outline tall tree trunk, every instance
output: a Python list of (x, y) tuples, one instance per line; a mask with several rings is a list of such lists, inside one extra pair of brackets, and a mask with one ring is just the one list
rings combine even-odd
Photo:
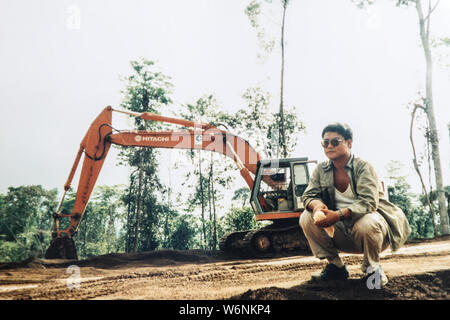
[(137, 252), (138, 244), (139, 229), (140, 221), (140, 215), (142, 196), (142, 174), (143, 176), (142, 170), (140, 165), (139, 172), (138, 185), (137, 204), (136, 211), (135, 215), (136, 219), (134, 234), (134, 239), (133, 252), (135, 253)]
[(207, 244), (206, 232), (205, 219), (205, 214), (204, 195), (203, 184), (202, 169), (201, 164), (202, 160), (201, 155), (201, 151), (199, 151), (199, 179), (200, 183), (201, 203), (201, 211), (202, 225), (203, 241), (203, 245), (206, 246)]
[(215, 198), (215, 192), (213, 178), (211, 182), (212, 194), (213, 213), (213, 250), (216, 250), (217, 248), (217, 222)]
[[(217, 242), (217, 235), (216, 214), (215, 198), (214, 183), (213, 162), (213, 153), (211, 152), (210, 173), (210, 204), (212, 200), (212, 212), (211, 214), (210, 212), (211, 218), (210, 218), (212, 225), (212, 246), (211, 250), (216, 250)], [(210, 211), (211, 212), (211, 208)]]
[(449, 138), (450, 140), (450, 121), (448, 124)]
[(127, 222), (125, 246), (125, 252), (130, 252), (130, 248), (131, 228), (130, 222), (131, 204), (131, 194), (133, 181), (131, 176), (130, 180), (129, 195), (128, 199), (127, 216)]
[(86, 254), (86, 243), (87, 227), (87, 222), (88, 218), (89, 214), (88, 216), (85, 212), (84, 217), (85, 215), (84, 220), (84, 226), (83, 243), (83, 248), (82, 253), (83, 251), (83, 256), (87, 255)]
[[(211, 162), (209, 167), (208, 184), (208, 201), (209, 217), (209, 221), (208, 225), (209, 229), (209, 237), (208, 241), (209, 245), (209, 250), (212, 250), (212, 246), (213, 246), (212, 242), (212, 237), (213, 233), (212, 228), (212, 190), (211, 186), (212, 180), (212, 170), (211, 172), (212, 167), (212, 163)], [(212, 156), (212, 151), (211, 154)]]
[(413, 154), (413, 161), (414, 167), (419, 177), (421, 184), (423, 193), (424, 193), (427, 204), (429, 208), (431, 217), (432, 219), (433, 231), (433, 235), (436, 236), (437, 234), (438, 229), (436, 225), (435, 212), (425, 185), (422, 175), (420, 171), (416, 153), (415, 149), (415, 145), (413, 139), (413, 126), (417, 109), (419, 108), (425, 112), (425, 108), (423, 106), (419, 105), (415, 105), (413, 111), (412, 110), (410, 129), (410, 140), (412, 148)]
[[(166, 214), (165, 216), (164, 229), (164, 242), (166, 245), (169, 237), (169, 225), (168, 227), (169, 214)], [(167, 197), (167, 206), (170, 211), (171, 207), (171, 172), (169, 167), (169, 185), (167, 191), (168, 192)]]
[[(146, 230), (150, 230), (150, 234), (146, 234), (144, 239), (147, 243), (146, 248), (147, 251), (153, 249), (151, 243), (152, 237), (153, 217), (153, 213), (152, 202), (142, 200), (142, 208), (141, 212), (145, 212), (145, 216), (144, 218), (146, 222), (146, 226), (143, 228), (149, 228)], [(145, 195), (149, 194), (148, 186), (149, 178), (147, 174), (146, 173), (144, 180), (144, 185), (142, 189), (143, 190), (142, 197), (144, 199)], [(148, 226), (149, 221), (150, 222), (150, 226)], [(141, 240), (142, 242), (142, 237)]]
[(429, 124), (430, 136), (430, 141), (432, 149), (432, 155), (436, 184), (436, 190), (439, 207), (441, 231), (443, 235), (449, 234), (449, 221), (446, 204), (445, 193), (443, 186), (442, 170), (441, 166), (439, 146), (439, 141), (434, 111), (432, 88), (432, 59), (430, 47), (430, 29), (429, 29), (432, 10), (430, 1), (429, 3), (427, 16), (424, 17), (421, 0), (416, 0), (416, 7), (419, 19), (421, 41), (424, 52), (426, 63), (426, 112)]
[(136, 171), (135, 169), (130, 175), (130, 184), (128, 198), (127, 219), (127, 226), (126, 231), (127, 229), (126, 240), (126, 251), (127, 253), (131, 252), (131, 236), (132, 234), (131, 219), (132, 203), (131, 198), (134, 182), (135, 184), (135, 179), (134, 175)]
[(279, 109), (280, 119), (280, 126), (279, 133), (281, 148), (282, 148), (281, 155), (283, 158), (287, 158), (287, 149), (285, 136), (284, 117), (284, 75), (285, 53), (285, 43), (284, 39), (285, 21), (286, 12), (287, 4), (288, 0), (282, 0), (283, 9), (283, 13), (281, 31), (281, 74), (280, 97), (280, 105)]

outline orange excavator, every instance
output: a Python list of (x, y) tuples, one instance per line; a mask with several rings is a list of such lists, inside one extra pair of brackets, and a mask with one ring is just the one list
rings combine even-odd
[[(229, 254), (263, 257), (285, 250), (302, 250), (309, 251), (309, 246), (298, 223), (299, 217), (303, 210), (301, 198), (309, 180), (308, 162), (316, 162), (303, 158), (277, 159), (263, 160), (253, 147), (245, 140), (231, 133), (209, 124), (167, 117), (146, 112), (139, 113), (117, 110), (108, 105), (91, 124), (81, 143), (69, 176), (64, 186), (64, 193), (57, 210), (53, 215), (54, 221), (51, 243), (46, 252), (45, 259), (78, 259), (73, 237), (76, 233), (110, 147), (114, 144), (126, 147), (131, 146), (161, 148), (194, 149), (207, 150), (220, 153), (234, 160), (241, 175), (251, 190), (250, 202), (258, 221), (268, 220), (273, 222), (262, 229), (233, 232), (225, 235), (220, 241), (219, 246), (222, 251)], [(175, 131), (119, 131), (112, 128), (112, 115), (114, 111), (150, 121), (157, 121), (179, 125), (185, 127)], [(70, 189), (75, 172), (84, 153), (84, 158), (72, 212), (67, 214), (61, 213), (66, 193)], [(60, 219), (70, 219), (67, 227), (62, 230)]]

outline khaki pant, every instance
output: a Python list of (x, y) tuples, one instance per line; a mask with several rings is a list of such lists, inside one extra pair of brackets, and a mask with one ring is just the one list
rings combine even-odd
[(300, 216), (299, 223), (308, 241), (314, 255), (318, 258), (332, 260), (339, 257), (338, 251), (349, 253), (364, 253), (363, 262), (361, 269), (365, 273), (370, 265), (374, 269), (379, 268), (380, 253), (389, 246), (388, 235), (388, 225), (384, 218), (377, 212), (367, 214), (354, 222), (351, 226), (347, 226), (341, 221), (334, 224), (335, 230), (334, 238), (330, 238), (327, 234), (324, 229), (315, 225), (310, 211), (306, 210)]

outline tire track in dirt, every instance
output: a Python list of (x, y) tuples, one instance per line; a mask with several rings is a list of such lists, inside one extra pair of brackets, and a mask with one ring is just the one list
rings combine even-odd
[[(210, 262), (203, 264), (195, 264), (159, 267), (147, 267), (107, 270), (101, 269), (100, 276), (81, 279), (80, 288), (71, 290), (67, 286), (66, 281), (69, 276), (65, 274), (56, 268), (43, 270), (41, 272), (52, 272), (56, 274), (48, 275), (46, 280), (14, 279), (0, 279), (0, 285), (37, 285), (37, 287), (25, 287), (4, 292), (0, 291), (0, 299), (43, 299), (47, 300), (62, 299), (104, 299), (117, 298), (121, 299), (141, 297), (155, 299), (171, 299), (162, 293), (166, 289), (168, 296), (172, 292), (172, 299), (186, 298), (191, 299), (202, 299), (206, 296), (221, 299), (232, 296), (231, 291), (241, 288), (269, 284), (276, 285), (293, 281), (300, 283), (310, 276), (312, 272), (320, 272), (326, 261), (313, 260), (309, 257), (295, 257), (293, 258), (279, 258), (267, 260), (242, 260), (222, 262)], [(382, 257), (382, 262), (390, 262), (409, 266), (415, 260), (440, 258), (444, 261), (450, 254), (450, 250), (445, 251), (415, 254), (393, 254)], [(362, 255), (357, 256), (344, 256), (343, 261), (349, 266), (355, 266), (361, 263)], [(94, 274), (97, 269), (90, 267), (89, 274)], [(206, 289), (211, 290), (210, 296), (201, 291)], [(82, 274), (85, 269), (81, 267)]]
[[(80, 287), (75, 289), (69, 289), (66, 282), (67, 279), (58, 279), (50, 283), (39, 281), (42, 285), (37, 288), (19, 290), (8, 293), (0, 293), (1, 299), (60, 299), (89, 299), (112, 294), (119, 292), (123, 285), (132, 287), (140, 283), (147, 278), (155, 278), (160, 280), (175, 277), (183, 276), (183, 273), (169, 271), (165, 272), (157, 272), (140, 273), (136, 272), (114, 276), (109, 276), (91, 280), (85, 280), (81, 279)], [(62, 282), (65, 284), (57, 284)]]

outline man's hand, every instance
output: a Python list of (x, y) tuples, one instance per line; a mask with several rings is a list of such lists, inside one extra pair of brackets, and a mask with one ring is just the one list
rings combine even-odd
[(312, 200), (309, 205), (309, 210), (312, 210), (313, 215), (314, 215), (316, 211), (320, 210), (322, 211), (329, 208), (324, 204), (324, 203), (319, 200)]
[(315, 225), (320, 227), (325, 228), (333, 225), (340, 220), (340, 216), (338, 211), (336, 211), (325, 209), (318, 209), (313, 211), (315, 212), (315, 211), (319, 210), (323, 211), (326, 217), (326, 218), (320, 221), (318, 221), (314, 222)]

